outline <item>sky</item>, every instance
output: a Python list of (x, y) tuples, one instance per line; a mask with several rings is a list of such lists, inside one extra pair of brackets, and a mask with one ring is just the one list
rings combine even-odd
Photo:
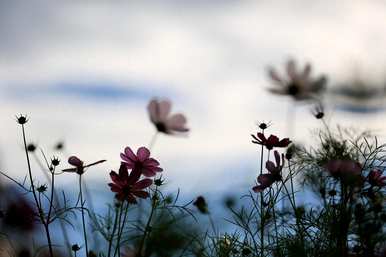
[[(311, 116), (309, 106), (299, 105), (295, 108), (289, 99), (271, 95), (266, 89), (271, 86), (266, 73), (268, 65), (282, 71), (287, 58), (295, 58), (301, 66), (306, 62), (313, 63), (313, 75), (327, 74), (331, 88), (350, 77), (354, 72), (379, 83), (385, 82), (386, 60), (386, 1), (367, 1), (353, 0), (331, 1), (288, 0), (232, 1), (228, 0), (202, 1), (14, 1), (0, 0), (0, 7), (0, 125), (0, 166), (3, 171), (22, 178), (26, 171), (20, 129), (13, 118), (20, 113), (28, 115), (27, 138), (41, 147), (48, 156), (56, 154), (64, 160), (72, 153), (89, 163), (103, 158), (109, 161), (87, 171), (91, 189), (101, 182), (108, 182), (108, 172), (119, 167), (119, 154), (127, 145), (135, 148), (148, 145), (155, 131), (145, 110), (148, 102), (153, 96), (173, 100), (173, 111), (182, 112), (188, 117), (189, 135), (184, 137), (159, 136), (151, 154), (161, 162), (170, 190), (180, 189), (190, 194), (246, 192), (253, 186), (259, 165), (257, 147), (251, 143), (250, 134), (257, 131), (257, 121), (269, 121), (273, 124), (268, 131), (281, 137), (290, 136), (295, 141), (311, 143), (313, 131), (322, 125)], [(371, 115), (362, 115), (338, 111), (335, 98), (326, 96), (327, 120), (334, 127), (336, 123), (360, 129), (372, 129), (382, 138), (386, 132), (382, 112)], [(60, 139), (66, 144), (66, 156), (53, 152), (52, 147)], [(295, 109), (294, 128), (290, 134), (287, 124), (289, 109)], [(63, 174), (63, 183), (71, 184), (75, 178)], [(37, 178), (43, 177), (34, 163)]]

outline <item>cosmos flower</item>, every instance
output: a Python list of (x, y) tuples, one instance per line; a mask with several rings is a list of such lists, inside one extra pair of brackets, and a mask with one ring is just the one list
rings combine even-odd
[(286, 65), (286, 69), (287, 77), (281, 77), (274, 68), (269, 68), (269, 76), (275, 84), (277, 86), (273, 88), (269, 88), (269, 91), (275, 94), (292, 96), (296, 101), (313, 99), (313, 98), (324, 90), (327, 80), (325, 76), (321, 76), (316, 79), (311, 77), (311, 64), (306, 64), (303, 70), (299, 71), (296, 66), (296, 62), (290, 58)]
[(130, 147), (126, 147), (124, 150), (124, 153), (121, 153), (120, 156), (123, 161), (126, 165), (128, 169), (137, 170), (142, 174), (147, 177), (152, 177), (156, 175), (156, 172), (160, 172), (164, 169), (158, 166), (160, 165), (158, 161), (153, 158), (150, 158), (150, 152), (146, 147), (142, 147), (138, 148), (137, 153), (138, 154), (134, 154), (134, 153)]
[(288, 137), (281, 140), (276, 136), (274, 135), (270, 135), (267, 139), (263, 133), (258, 132), (257, 135), (258, 136), (252, 135), (251, 135), (253, 139), (252, 142), (253, 143), (263, 145), (269, 150), (271, 150), (275, 147), (287, 147), (291, 142)]
[(207, 214), (209, 213), (208, 208), (207, 202), (206, 201), (204, 197), (202, 196), (198, 196), (194, 202), (193, 203), (194, 207), (195, 205), (199, 211), (203, 214)]
[(140, 180), (141, 174), (140, 170), (134, 169), (129, 174), (128, 169), (126, 164), (122, 162), (119, 169), (119, 172), (111, 171), (110, 176), (113, 182), (108, 184), (110, 187), (111, 191), (116, 193), (115, 197), (120, 201), (126, 201), (133, 204), (137, 203), (136, 197), (142, 198), (144, 199), (149, 197), (149, 193), (144, 190), (151, 185), (152, 185), (153, 181), (147, 178)]
[(348, 183), (361, 181), (360, 180), (361, 178), (362, 168), (361, 164), (355, 161), (351, 160), (331, 160), (326, 164), (325, 168), (328, 170), (332, 177), (336, 178)]
[(381, 171), (378, 169), (374, 169), (370, 171), (368, 178), (369, 183), (373, 186), (376, 186), (381, 187), (386, 186), (386, 176), (382, 176), (382, 171)]
[(68, 163), (73, 166), (75, 167), (62, 170), (64, 172), (73, 172), (78, 174), (81, 175), (84, 173), (86, 168), (105, 162), (107, 160), (100, 160), (90, 164), (84, 165), (84, 162), (77, 157), (75, 156), (71, 156), (70, 158), (69, 156)]
[(168, 134), (172, 134), (188, 132), (190, 130), (186, 126), (187, 119), (183, 114), (179, 113), (170, 115), (171, 107), (171, 102), (167, 100), (160, 101), (156, 99), (152, 99), (149, 103), (147, 108), (151, 122), (154, 124), (158, 132)]
[(266, 174), (262, 174), (258, 176), (257, 180), (259, 184), (254, 187), (253, 186), (253, 191), (257, 192), (261, 192), (272, 185), (275, 182), (281, 181), (282, 177), (281, 172), (284, 166), (284, 154), (280, 154), (275, 149), (274, 154), (275, 160), (276, 164), (275, 164), (271, 161), (267, 161), (266, 164), (266, 169), (270, 172)]

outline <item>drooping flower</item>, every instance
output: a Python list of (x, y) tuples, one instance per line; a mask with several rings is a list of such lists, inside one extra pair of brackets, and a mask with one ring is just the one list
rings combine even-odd
[(259, 184), (254, 187), (253, 186), (253, 191), (257, 192), (261, 192), (272, 185), (275, 182), (281, 181), (282, 177), (281, 172), (284, 166), (284, 154), (280, 154), (275, 149), (274, 154), (275, 160), (276, 164), (275, 164), (271, 161), (267, 161), (266, 164), (266, 169), (270, 172), (266, 174), (262, 174), (258, 176), (257, 180)]
[(124, 149), (124, 153), (121, 153), (120, 156), (123, 161), (126, 165), (128, 169), (138, 170), (140, 173), (147, 177), (151, 177), (155, 176), (157, 172), (160, 172), (164, 170), (160, 167), (159, 168), (160, 163), (155, 159), (150, 157), (150, 152), (146, 147), (142, 147), (138, 148), (137, 153), (138, 154), (134, 154), (134, 153), (130, 147), (127, 147)]
[(270, 135), (267, 139), (263, 133), (258, 132), (257, 135), (258, 136), (252, 135), (251, 135), (253, 139), (252, 142), (253, 143), (263, 145), (269, 150), (271, 150), (275, 147), (287, 147), (291, 142), (288, 137), (281, 140), (276, 136), (274, 135)]
[(324, 90), (327, 79), (325, 76), (321, 76), (315, 79), (311, 77), (311, 69), (312, 69), (310, 64), (306, 64), (303, 70), (299, 71), (296, 66), (296, 62), (292, 59), (289, 59), (286, 65), (286, 72), (287, 77), (283, 77), (278, 74), (276, 70), (270, 67), (268, 71), (271, 79), (275, 83), (276, 87), (272, 88), (269, 88), (269, 91), (275, 94), (292, 96), (296, 101), (313, 99), (313, 98)]
[(101, 160), (94, 162), (90, 164), (84, 165), (84, 162), (77, 157), (75, 156), (71, 156), (70, 158), (69, 156), (68, 163), (73, 166), (75, 167), (61, 170), (64, 172), (73, 172), (78, 174), (81, 175), (84, 173), (86, 168), (105, 162), (107, 160)]
[(153, 181), (147, 178), (140, 180), (141, 174), (140, 170), (134, 168), (129, 175), (128, 169), (126, 163), (122, 162), (119, 169), (119, 172), (111, 171), (110, 176), (113, 182), (108, 184), (110, 187), (112, 192), (116, 193), (115, 197), (120, 201), (126, 201), (133, 204), (137, 203), (136, 197), (142, 198), (144, 199), (149, 197), (149, 193), (144, 190), (151, 185), (152, 185)]
[(369, 182), (372, 186), (376, 186), (381, 187), (386, 186), (386, 176), (382, 176), (382, 171), (378, 169), (374, 169), (372, 170), (371, 170), (368, 176), (368, 180)]
[(158, 99), (152, 99), (149, 103), (147, 107), (149, 115), (151, 121), (155, 126), (158, 132), (168, 134), (172, 134), (188, 132), (190, 130), (186, 126), (187, 119), (183, 114), (179, 113), (171, 115), (170, 113), (171, 109), (171, 102), (167, 100), (163, 100), (159, 101)]

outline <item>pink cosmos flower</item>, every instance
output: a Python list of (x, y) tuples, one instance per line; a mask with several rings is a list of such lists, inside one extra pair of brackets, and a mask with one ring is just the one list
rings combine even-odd
[(123, 161), (126, 165), (128, 169), (136, 170), (140, 171), (140, 173), (147, 177), (152, 177), (156, 175), (156, 172), (160, 172), (164, 169), (158, 166), (160, 165), (158, 161), (153, 158), (150, 158), (150, 151), (145, 147), (141, 147), (137, 150), (137, 154), (135, 154), (129, 146), (124, 149), (124, 153), (121, 153), (120, 156)]
[(368, 178), (369, 183), (373, 186), (376, 186), (381, 187), (386, 186), (386, 176), (382, 176), (382, 171), (381, 171), (378, 169), (374, 169), (370, 171)]
[(252, 135), (251, 135), (253, 139), (252, 142), (253, 143), (263, 145), (269, 150), (271, 150), (275, 147), (287, 147), (291, 142), (288, 137), (281, 140), (276, 136), (274, 135), (270, 135), (267, 139), (263, 133), (258, 132), (257, 135), (258, 136)]
[(171, 107), (171, 102), (167, 100), (160, 101), (156, 99), (152, 99), (149, 103), (147, 107), (151, 122), (153, 123), (158, 131), (162, 133), (168, 134), (172, 134), (188, 132), (190, 130), (186, 126), (187, 119), (183, 114), (179, 113), (170, 115)]
[(312, 99), (318, 94), (324, 90), (327, 80), (325, 76), (321, 76), (316, 79), (311, 77), (311, 64), (306, 64), (303, 70), (299, 71), (296, 66), (296, 62), (290, 58), (286, 65), (286, 76), (283, 77), (279, 75), (275, 69), (269, 68), (268, 72), (271, 79), (275, 83), (276, 87), (268, 89), (269, 91), (275, 94), (292, 96), (296, 101)]
[(71, 156), (70, 158), (69, 156), (68, 163), (73, 166), (75, 167), (61, 170), (64, 172), (73, 172), (78, 174), (81, 175), (84, 173), (86, 168), (105, 162), (107, 160), (100, 160), (90, 164), (84, 165), (84, 162), (77, 157), (75, 156)]
[(253, 187), (253, 191), (257, 192), (261, 192), (272, 185), (275, 182), (281, 181), (282, 177), (281, 172), (284, 166), (284, 154), (281, 154), (281, 161), (280, 158), (280, 154), (275, 149), (274, 154), (276, 165), (271, 161), (267, 161), (266, 164), (266, 169), (270, 172), (266, 174), (262, 174), (258, 176), (257, 180), (260, 184)]
[(115, 197), (120, 201), (126, 201), (133, 204), (137, 203), (136, 197), (142, 198), (144, 199), (149, 197), (149, 193), (143, 190), (152, 185), (153, 180), (149, 179), (145, 179), (139, 180), (141, 175), (140, 170), (132, 170), (130, 174), (128, 173), (128, 169), (126, 164), (122, 162), (120, 166), (118, 175), (115, 171), (110, 171), (110, 176), (113, 182), (108, 184), (110, 187), (112, 192), (116, 193)]

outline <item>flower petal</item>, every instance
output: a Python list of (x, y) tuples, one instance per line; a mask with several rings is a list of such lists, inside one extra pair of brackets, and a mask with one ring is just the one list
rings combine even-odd
[(144, 199), (148, 198), (150, 196), (148, 192), (144, 191), (133, 191), (132, 193), (136, 196)]
[(74, 156), (70, 156), (72, 157), (69, 157), (68, 162), (70, 164), (77, 167), (82, 167), (83, 165), (83, 161), (81, 161), (78, 157)]
[(163, 101), (159, 101), (157, 106), (158, 112), (157, 114), (159, 118), (159, 121), (166, 121), (167, 117), (169, 114), (171, 110), (171, 102), (167, 100), (161, 100)]
[(166, 125), (169, 130), (172, 130), (180, 132), (185, 132), (189, 131), (189, 129), (185, 127), (186, 121), (187, 123), (186, 117), (182, 114), (178, 113), (173, 115), (166, 121)]
[(138, 160), (142, 162), (149, 158), (150, 156), (150, 151), (145, 147), (140, 147), (137, 151), (137, 156)]
[(138, 160), (137, 156), (134, 153), (130, 147), (126, 147), (124, 150), (124, 152), (126, 156), (127, 157), (134, 162)]
[(156, 99), (152, 99), (149, 103), (147, 107), (149, 115), (151, 122), (156, 123), (160, 121), (159, 119), (158, 110), (158, 106), (157, 108), (158, 102)]
[(139, 190), (149, 187), (151, 184), (152, 186), (153, 180), (151, 179), (143, 179), (134, 184), (132, 188), (134, 189), (132, 190)]

